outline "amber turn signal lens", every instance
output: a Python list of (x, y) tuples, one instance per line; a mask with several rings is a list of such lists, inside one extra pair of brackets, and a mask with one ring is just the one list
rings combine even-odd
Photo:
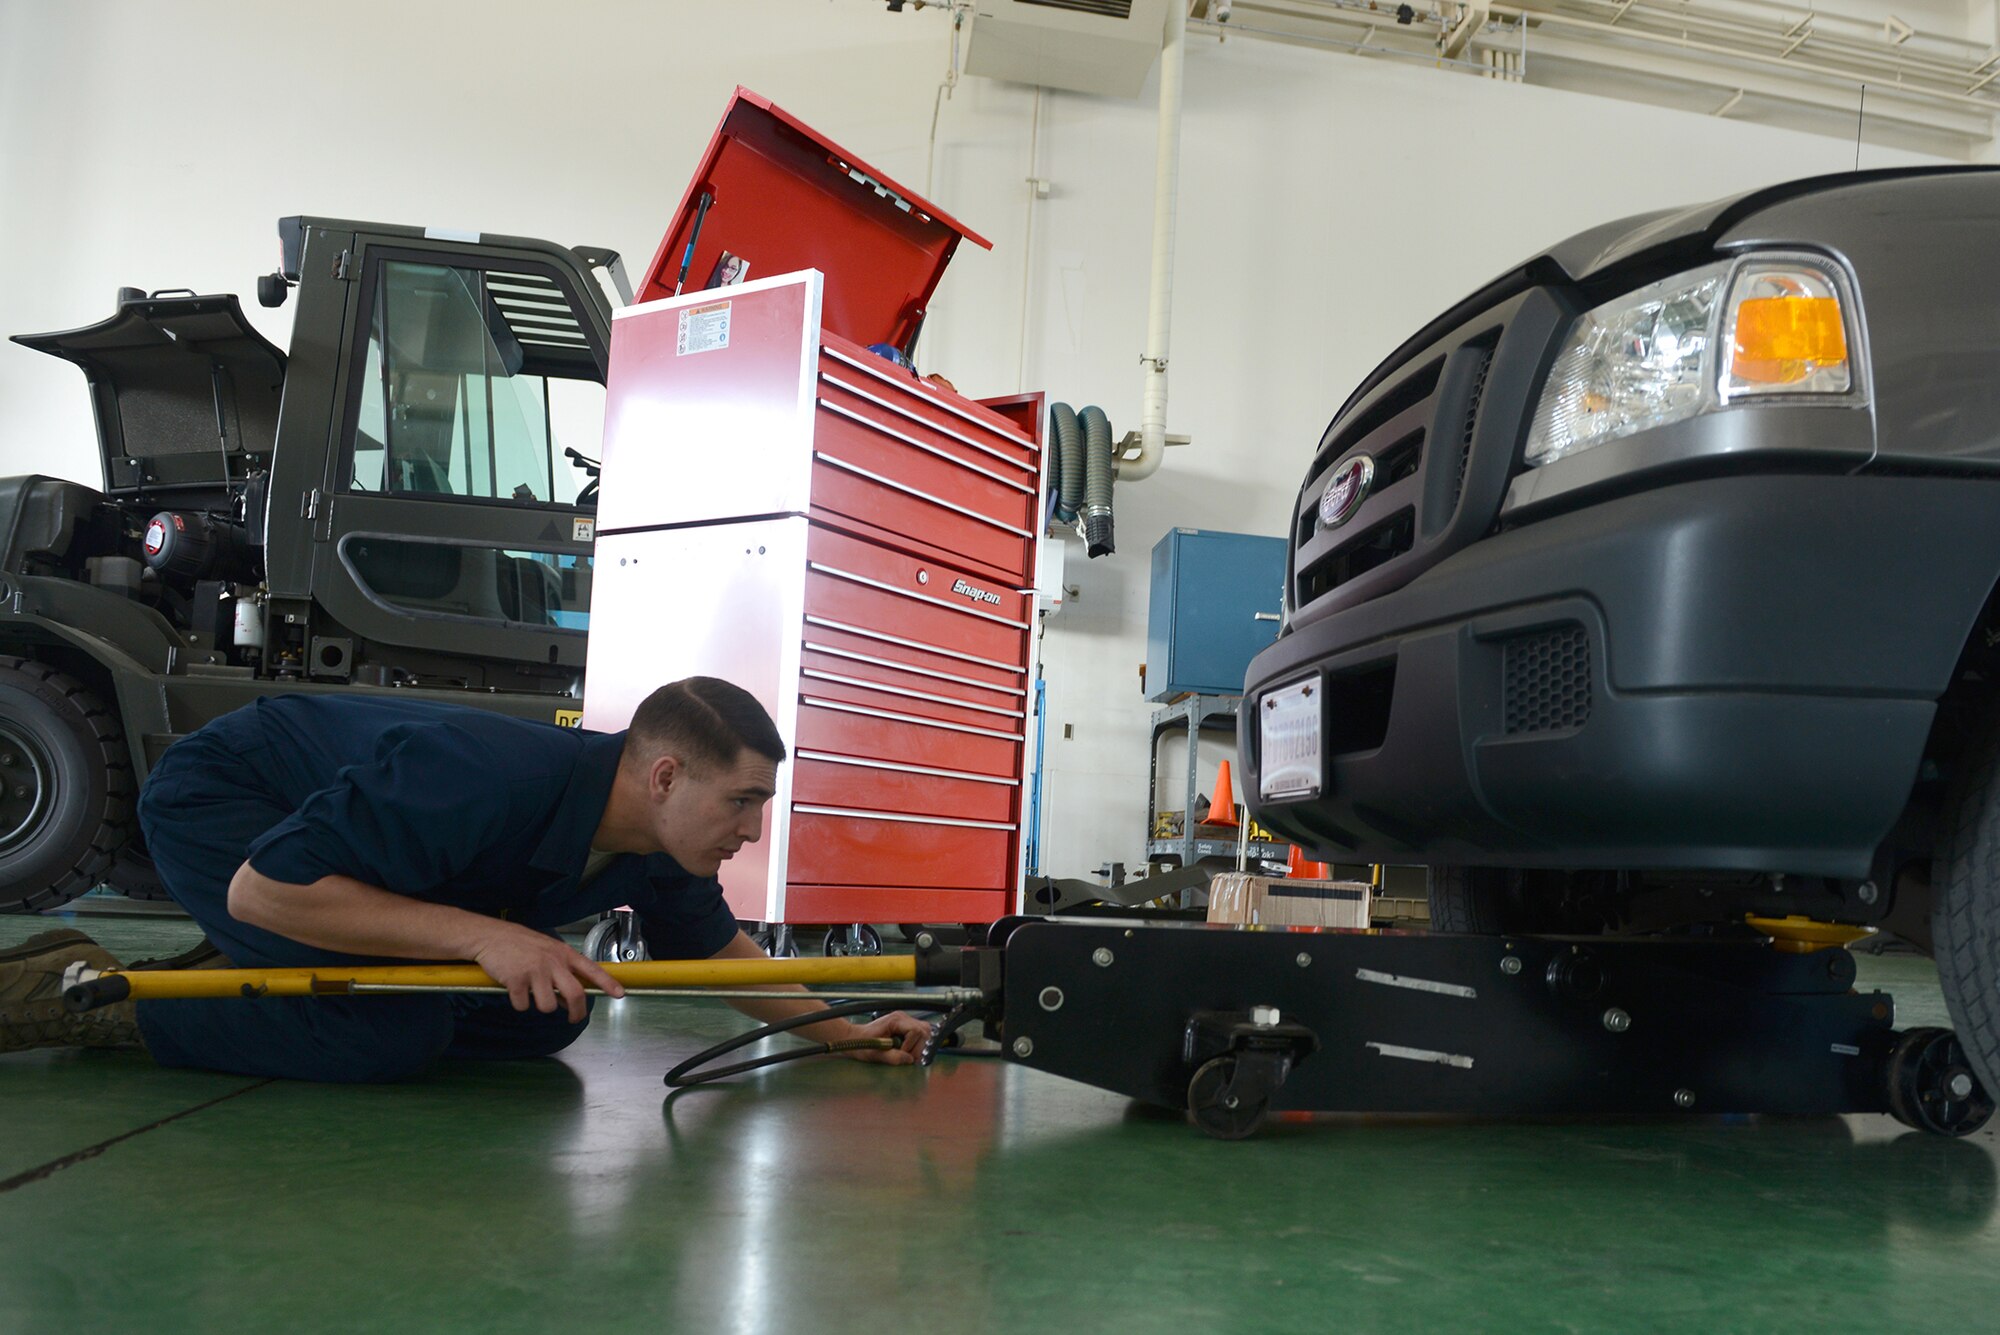
[(1738, 381), (1774, 386), (1795, 383), (1821, 369), (1846, 363), (1847, 355), (1844, 322), (1837, 297), (1782, 296), (1744, 299), (1738, 306), (1730, 372)]

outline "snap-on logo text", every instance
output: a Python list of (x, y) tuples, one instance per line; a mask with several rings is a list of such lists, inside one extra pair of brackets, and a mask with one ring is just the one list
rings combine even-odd
[(976, 601), (998, 606), (1002, 601), (997, 593), (978, 588), (969, 584), (964, 579), (959, 579), (954, 582), (951, 591), (971, 598)]

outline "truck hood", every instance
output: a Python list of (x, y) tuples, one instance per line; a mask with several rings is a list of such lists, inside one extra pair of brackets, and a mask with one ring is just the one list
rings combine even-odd
[(14, 342), (75, 363), (84, 371), (93, 397), (107, 492), (129, 496), (164, 489), (218, 485), (241, 479), (249, 469), (268, 466), (284, 379), (285, 354), (251, 327), (234, 295), (180, 295), (122, 301), (116, 314), (98, 323), (69, 331), (13, 336)]
[(1662, 264), (1704, 262), (1735, 227), (1764, 210), (1809, 195), (1864, 184), (1906, 178), (2000, 171), (1993, 166), (1899, 168), (1802, 178), (1695, 205), (1638, 214), (1587, 229), (1528, 258), (1433, 320), (1381, 363), (1348, 398), (1333, 420), (1337, 422), (1372, 390), (1411, 357), (1482, 312), (1532, 287), (1602, 282), (1613, 287), (1621, 270), (1632, 274), (1634, 287), (1663, 275), (1657, 271)]
[(1931, 168), (1903, 168), (1833, 174), (1790, 181), (1691, 206), (1634, 215), (1578, 233), (1528, 261), (1521, 270), (1551, 262), (1573, 281), (1589, 281), (1627, 263), (1691, 243), (1711, 246), (1738, 223), (1764, 209), (1806, 195), (1866, 183), (1906, 178), (1994, 171), (1992, 167), (1939, 167)]

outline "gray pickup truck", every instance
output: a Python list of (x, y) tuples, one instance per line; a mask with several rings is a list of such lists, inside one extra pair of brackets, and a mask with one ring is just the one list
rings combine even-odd
[(2000, 1089), (2000, 170), (1875, 171), (1792, 182), (1714, 203), (1620, 220), (1564, 241), (1468, 297), (1400, 347), (1348, 398), (1315, 450), (1294, 511), (1282, 635), (1250, 665), (1240, 749), (1248, 802), (1258, 821), (1325, 857), (1429, 866), (1434, 924), (1458, 931), (1746, 931), (1745, 915), (1883, 926), (1935, 954), (1957, 1029), (1987, 1089)]

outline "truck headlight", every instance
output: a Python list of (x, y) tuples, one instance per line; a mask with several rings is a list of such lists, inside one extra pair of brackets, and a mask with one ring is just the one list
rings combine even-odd
[(1578, 319), (1549, 374), (1524, 453), (1527, 465), (1536, 467), (1632, 433), (1714, 411), (1755, 396), (1848, 396), (1858, 380), (1851, 362), (1844, 283), (1833, 266), (1810, 258), (1786, 256), (1725, 261), (1654, 283), (1591, 310)]

